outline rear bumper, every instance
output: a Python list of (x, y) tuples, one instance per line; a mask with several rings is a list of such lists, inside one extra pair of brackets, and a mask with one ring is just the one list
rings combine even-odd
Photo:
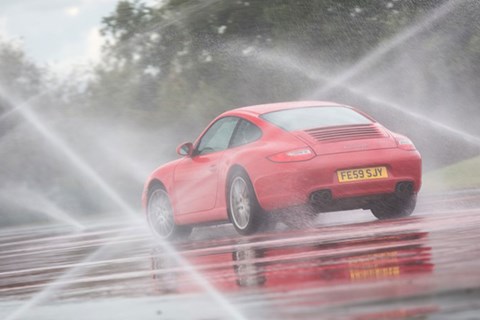
[[(282, 163), (275, 163), (268, 161), (261, 166), (264, 172), (255, 172), (250, 175), (257, 178), (253, 182), (260, 205), (267, 211), (308, 203), (311, 195), (318, 190), (330, 190), (333, 200), (361, 197), (367, 197), (386, 194), (393, 194), (398, 183), (403, 182), (411, 182), (413, 186), (413, 193), (417, 193), (421, 186), (421, 155), (416, 151), (407, 151), (395, 148), (387, 149), (351, 152), (331, 155), (318, 156), (311, 160), (302, 162)], [(388, 173), (388, 178), (348, 182), (339, 182), (336, 172), (339, 170), (372, 167), (375, 166), (386, 166)]]

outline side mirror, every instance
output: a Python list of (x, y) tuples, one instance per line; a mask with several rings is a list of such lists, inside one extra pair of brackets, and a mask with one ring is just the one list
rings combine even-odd
[(177, 147), (176, 152), (181, 156), (191, 156), (193, 152), (193, 144), (189, 142), (187, 142)]

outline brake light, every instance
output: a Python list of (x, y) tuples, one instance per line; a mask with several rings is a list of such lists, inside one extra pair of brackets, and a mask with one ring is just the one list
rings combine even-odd
[(306, 161), (311, 159), (315, 157), (315, 154), (313, 150), (307, 147), (308, 148), (302, 148), (276, 154), (268, 157), (268, 159), (274, 162), (278, 162), (282, 163), (289, 162)]
[(397, 135), (396, 140), (398, 148), (409, 151), (413, 151), (417, 149), (416, 148), (412, 141), (409, 139), (405, 137), (398, 137)]

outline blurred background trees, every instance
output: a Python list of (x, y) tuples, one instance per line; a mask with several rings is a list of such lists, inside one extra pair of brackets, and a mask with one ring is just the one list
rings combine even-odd
[[(146, 110), (149, 114), (160, 107), (165, 113), (172, 112), (177, 116), (185, 110), (187, 118), (193, 109), (209, 118), (220, 111), (235, 106), (294, 98), (301, 94), (304, 84), (292, 80), (291, 70), (282, 70), (281, 66), (252, 61), (256, 52), (268, 49), (286, 51), (292, 54), (300, 53), (311, 61), (315, 61), (331, 72), (348, 65), (365, 54), (379, 43), (415, 21), (418, 17), (434, 7), (438, 1), (381, 1), (316, 1), (312, 0), (302, 1), (275, 0), (271, 1), (205, 1), (200, 4), (190, 1), (175, 0), (167, 2), (161, 6), (148, 6), (141, 2), (120, 1), (115, 11), (103, 20), (103, 35), (109, 40), (105, 48), (105, 63), (97, 69), (97, 80), (90, 87), (95, 102), (105, 106), (102, 96), (120, 98), (115, 104), (118, 108)], [(119, 88), (125, 88), (121, 91), (129, 98), (118, 96)], [(112, 86), (116, 79), (121, 83)], [(301, 79), (303, 75), (294, 74)]]
[[(65, 156), (65, 152), (51, 144), (13, 109), (26, 108), (38, 115), (43, 123), (67, 145), (132, 207), (139, 208), (142, 184), (148, 173), (157, 166), (175, 157), (174, 146), (186, 140), (193, 140), (202, 128), (218, 113), (239, 106), (269, 102), (308, 99), (334, 100), (360, 106), (393, 129), (411, 136), (424, 155), (425, 169), (435, 168), (478, 153), (478, 147), (407, 113), (414, 113), (464, 130), (473, 135), (480, 134), (478, 104), (480, 88), (480, 10), (478, 1), (348, 0), (246, 0), (231, 1), (209, 0), (202, 1), (180, 0), (159, 1), (155, 5), (136, 0), (120, 1), (109, 16), (102, 18), (102, 32), (105, 42), (102, 61), (96, 65), (60, 77), (34, 64), (17, 44), (0, 39), (0, 148), (2, 159), (0, 175), (2, 222), (9, 216), (43, 209), (19, 204), (11, 199), (39, 197), (68, 212), (87, 214), (116, 210), (95, 183), (80, 173)], [(372, 65), (343, 84), (326, 91), (319, 90), (370, 53), (406, 31), (413, 35), (378, 57)], [(447, 3), (453, 3), (449, 13), (423, 27), (421, 22), (434, 16)], [(407, 111), (402, 113), (384, 104), (386, 100)]]

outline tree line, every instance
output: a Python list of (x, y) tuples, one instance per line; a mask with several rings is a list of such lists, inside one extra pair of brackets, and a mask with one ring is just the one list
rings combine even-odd
[[(2, 158), (0, 190), (33, 190), (68, 211), (79, 212), (95, 212), (112, 210), (90, 180), (80, 176), (70, 167), (61, 151), (56, 150), (13, 110), (17, 107), (4, 94), (27, 103), (52, 128), (128, 202), (138, 208), (143, 176), (149, 170), (174, 157), (174, 145), (184, 140), (191, 140), (209, 120), (220, 112), (234, 107), (267, 102), (303, 99), (370, 52), (402, 31), (414, 25), (449, 1), (380, 0), (245, 0), (231, 1), (211, 0), (201, 1), (179, 0), (160, 1), (155, 4), (135, 0), (118, 2), (111, 14), (101, 20), (104, 43), (101, 62), (59, 80), (51, 71), (32, 62), (21, 48), (13, 42), (0, 38), (0, 147)], [(450, 101), (461, 102), (463, 113), (475, 114), (479, 89), (480, 51), (479, 4), (475, 1), (465, 0), (460, 10), (453, 11), (439, 22), (425, 28), (413, 44), (388, 53), (364, 77), (366, 86), (374, 75), (373, 86), (394, 92), (406, 105), (417, 103), (428, 112), (449, 114)], [(336, 89), (324, 95), (326, 99), (360, 100), (349, 92)], [(0, 197), (4, 217), (12, 212), (35, 211), (31, 208), (21, 208)], [(391, 112), (385, 108), (384, 112), (387, 121)], [(359, 99), (367, 105), (373, 102)], [(464, 121), (450, 117), (449, 121)], [(399, 121), (396, 126), (406, 128)], [(474, 122), (474, 116), (466, 121)]]

